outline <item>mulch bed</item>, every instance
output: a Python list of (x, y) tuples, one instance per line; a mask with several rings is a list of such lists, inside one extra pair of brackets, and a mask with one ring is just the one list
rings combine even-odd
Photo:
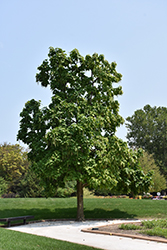
[(135, 222), (131, 223), (129, 222), (127, 223), (121, 223), (109, 225), (100, 226), (95, 228), (92, 228), (84, 229), (81, 231), (86, 232), (100, 234), (101, 234), (125, 237), (129, 237), (133, 239), (139, 239), (153, 241), (165, 243), (167, 243), (167, 239), (166, 239), (162, 237), (155, 236), (151, 236), (143, 234), (140, 233), (140, 230), (127, 230), (119, 229), (119, 226), (122, 224), (129, 224), (141, 225), (141, 222)]

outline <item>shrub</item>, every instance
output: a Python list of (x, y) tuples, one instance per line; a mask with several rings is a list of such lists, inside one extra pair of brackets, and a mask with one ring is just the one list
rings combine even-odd
[(156, 227), (150, 230), (145, 230), (141, 231), (142, 233), (152, 236), (158, 236), (162, 237), (167, 238), (167, 229), (166, 228), (162, 228)]
[(20, 197), (19, 194), (17, 194), (10, 192), (11, 193), (4, 194), (3, 193), (2, 198), (19, 198)]
[(121, 227), (120, 225), (119, 229), (128, 230), (136, 230), (141, 229), (141, 227), (137, 225), (133, 224), (121, 224)]
[(142, 223), (143, 226), (148, 229), (151, 229), (155, 227), (167, 228), (167, 219), (160, 219), (158, 220), (144, 221)]
[(69, 197), (72, 196), (76, 196), (76, 181), (68, 181), (65, 183), (65, 187), (64, 188), (60, 187), (58, 187), (58, 189), (56, 191), (55, 196), (61, 198)]
[(44, 197), (44, 188), (40, 186), (40, 181), (35, 174), (35, 173), (29, 170), (25, 175), (23, 179), (20, 182), (18, 186), (18, 190), (19, 190), (20, 197), (28, 197), (32, 198), (39, 197)]

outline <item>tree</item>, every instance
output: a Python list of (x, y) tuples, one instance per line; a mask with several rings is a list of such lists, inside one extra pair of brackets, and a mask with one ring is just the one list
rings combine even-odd
[[(118, 114), (119, 108), (119, 102), (114, 97), (122, 94), (122, 86), (114, 87), (121, 79), (122, 75), (116, 72), (116, 63), (112, 62), (111, 64), (105, 60), (103, 55), (94, 54), (82, 57), (76, 49), (72, 50), (68, 56), (60, 47), (55, 49), (51, 47), (49, 51), (48, 57), (38, 68), (39, 71), (36, 76), (36, 81), (44, 87), (50, 87), (52, 94), (51, 103), (46, 107), (42, 107), (40, 102), (33, 99), (27, 102), (20, 115), (21, 116), (20, 127), (17, 138), (21, 140), (29, 146), (29, 151), (28, 156), (32, 163), (32, 169), (41, 179), (46, 192), (50, 195), (55, 192), (55, 188), (69, 181), (77, 181), (77, 220), (84, 220), (83, 203), (83, 187), (89, 186), (94, 188), (112, 186), (116, 186), (118, 182), (120, 169), (127, 169), (135, 167), (138, 168), (137, 155), (129, 150), (126, 143), (119, 139), (115, 136), (116, 128), (123, 123), (123, 118)], [(130, 181), (126, 181), (127, 185), (130, 185)]]
[(160, 168), (161, 174), (165, 174), (166, 178), (167, 176), (167, 108), (165, 107), (151, 107), (150, 105), (146, 105), (143, 109), (140, 109), (134, 112), (134, 113), (131, 117), (127, 117), (126, 122), (127, 120), (126, 126), (128, 130), (127, 137), (129, 146), (132, 147), (138, 148), (139, 147), (143, 149), (149, 153), (149, 154), (153, 154), (154, 160), (155, 158), (155, 162)]
[(27, 170), (29, 166), (29, 163), (27, 158), (27, 154), (23, 148), (18, 144), (13, 145), (5, 143), (0, 145), (0, 175), (3, 179), (9, 183), (9, 189), (18, 181)]
[(18, 184), (17, 189), (17, 193), (18, 193), (20, 197), (29, 197), (33, 198), (38, 197), (44, 197), (44, 191), (42, 186), (40, 186), (40, 179), (36, 177), (35, 173), (29, 169), (28, 170)]
[(152, 179), (153, 183), (150, 187), (149, 190), (149, 192), (156, 192), (161, 191), (165, 189), (166, 189), (166, 180), (164, 176), (160, 173), (159, 167), (155, 164), (155, 159), (154, 161), (153, 155), (148, 154), (147, 152), (143, 152), (143, 154), (140, 158), (141, 167), (146, 175), (149, 171), (153, 171)]
[(56, 197), (63, 198), (61, 197), (65, 198), (64, 197), (76, 196), (76, 181), (68, 181), (67, 183), (66, 181), (64, 188), (59, 187), (56, 191), (55, 196)]
[(4, 179), (3, 177), (0, 177), (0, 196), (5, 193), (6, 193), (6, 192), (8, 188), (8, 184)]
[[(141, 159), (143, 156), (143, 152), (141, 149), (135, 150), (130, 149), (126, 150), (127, 145), (124, 142), (121, 146), (121, 151), (119, 148), (119, 163), (117, 167), (117, 176), (115, 173), (115, 177), (117, 181), (117, 185), (113, 187), (114, 186), (108, 186), (107, 188), (99, 189), (98, 188), (99, 193), (101, 191), (106, 193), (119, 194), (128, 194), (132, 196), (133, 197), (138, 194), (141, 194), (148, 191), (150, 186), (153, 185), (152, 178), (153, 173), (151, 169), (148, 170), (144, 172), (140, 163)], [(117, 148), (115, 152), (112, 151), (112, 155), (117, 154)], [(116, 163), (112, 162), (113, 166)], [(115, 162), (115, 157), (114, 160)]]

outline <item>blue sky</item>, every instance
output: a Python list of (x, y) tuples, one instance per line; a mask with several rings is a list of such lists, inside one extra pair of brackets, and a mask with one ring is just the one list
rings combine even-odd
[[(33, 98), (37, 100), (41, 100), (43, 105), (47, 105), (50, 101), (50, 90), (43, 88), (35, 82), (35, 76), (37, 72), (37, 68), (47, 56), (50, 46), (55, 47), (60, 47), (68, 53), (73, 49), (77, 48), (82, 56), (95, 53), (104, 54), (106, 59), (110, 62), (115, 61), (117, 64), (117, 71), (123, 75), (121, 83), (124, 94), (119, 98), (120, 106), (120, 114), (125, 118), (132, 115), (135, 110), (143, 108), (147, 104), (154, 106), (163, 106), (167, 107), (167, 81), (166, 77), (167, 67), (167, 0), (161, 0), (60, 0), (0, 0), (0, 82), (1, 86), (0, 99), (0, 143), (7, 142), (15, 145), (17, 132), (19, 128), (20, 113), (24, 106), (25, 102)], [(124, 125), (117, 132), (117, 136), (125, 140), (127, 132)]]

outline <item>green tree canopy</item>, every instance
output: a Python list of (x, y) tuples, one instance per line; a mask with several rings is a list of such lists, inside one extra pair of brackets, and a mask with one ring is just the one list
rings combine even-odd
[(129, 146), (132, 147), (139, 148), (139, 147), (143, 149), (149, 153), (149, 154), (153, 154), (156, 163), (160, 168), (161, 173), (166, 175), (165, 176), (167, 177), (167, 108), (165, 107), (151, 107), (150, 105), (146, 105), (143, 109), (136, 110), (132, 116), (131, 117), (127, 117), (126, 122), (127, 120), (126, 126), (128, 130), (127, 137)]
[(1, 188), (0, 186), (1, 191), (0, 193), (1, 195), (5, 193), (18, 193), (20, 181), (22, 180), (30, 165), (28, 160), (27, 153), (19, 144), (15, 144), (13, 145), (9, 143), (4, 143), (0, 145), (0, 170)]
[(159, 192), (165, 189), (166, 189), (166, 180), (164, 176), (160, 173), (159, 167), (155, 164), (155, 159), (154, 161), (153, 155), (148, 154), (147, 152), (143, 152), (143, 154), (140, 158), (141, 167), (146, 175), (149, 171), (153, 171), (152, 180), (152, 184), (149, 189), (149, 192)]
[(5, 181), (9, 181), (11, 182), (21, 177), (27, 170), (29, 166), (29, 163), (27, 158), (27, 154), (23, 148), (18, 144), (13, 145), (5, 143), (0, 145), (0, 177), (4, 178)]
[[(128, 149), (127, 144), (115, 136), (116, 128), (120, 126), (123, 122), (123, 118), (119, 115), (119, 102), (113, 98), (122, 94), (122, 90), (121, 86), (114, 86), (120, 81), (122, 76), (116, 70), (116, 63), (110, 63), (101, 55), (95, 54), (82, 57), (76, 49), (72, 50), (68, 55), (60, 48), (55, 49), (51, 47), (49, 51), (48, 57), (38, 68), (39, 71), (36, 76), (36, 81), (44, 87), (50, 86), (52, 94), (51, 102), (48, 106), (42, 108), (40, 102), (33, 99), (27, 102), (21, 113), (20, 129), (17, 137), (29, 146), (29, 151), (28, 156), (32, 163), (32, 169), (39, 175), (48, 194), (55, 193), (55, 188), (70, 180), (77, 182), (77, 219), (80, 220), (84, 219), (83, 204), (83, 187), (88, 185), (93, 188), (112, 186), (116, 186), (118, 182), (124, 179), (132, 173), (131, 169), (136, 168), (141, 172), (138, 165), (138, 158), (137, 154), (133, 153)], [(126, 179), (125, 185), (130, 186), (131, 182)]]
[(7, 189), (8, 189), (8, 185), (7, 181), (5, 181), (3, 177), (0, 177), (0, 196), (5, 193), (6, 193)]

